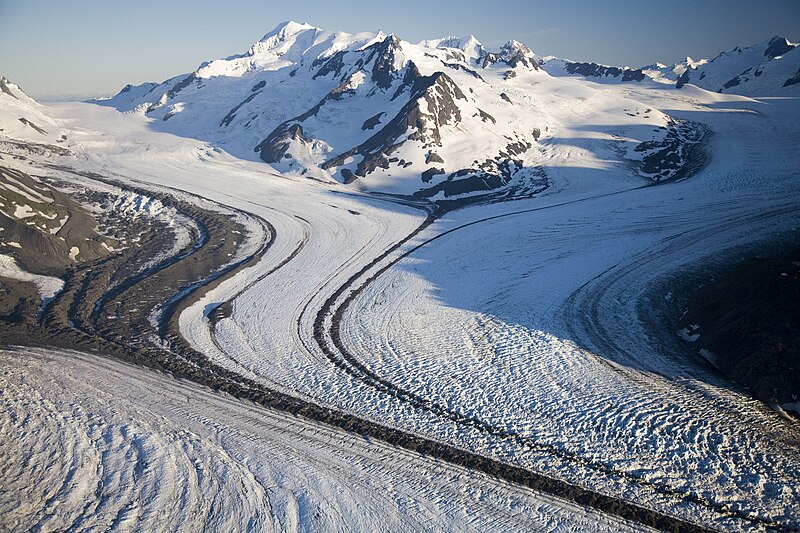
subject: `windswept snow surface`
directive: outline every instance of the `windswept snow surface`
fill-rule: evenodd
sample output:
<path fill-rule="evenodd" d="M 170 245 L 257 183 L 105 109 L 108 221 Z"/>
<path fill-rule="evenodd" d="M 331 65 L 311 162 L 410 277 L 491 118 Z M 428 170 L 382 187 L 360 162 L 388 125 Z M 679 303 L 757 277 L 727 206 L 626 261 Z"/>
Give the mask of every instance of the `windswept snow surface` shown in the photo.
<path fill-rule="evenodd" d="M 155 372 L 89 354 L 27 349 L 0 352 L 0 429 L 3 441 L 0 456 L 3 483 L 0 489 L 0 529 L 6 531 L 103 530 L 126 531 L 316 531 L 463 530 L 633 531 L 641 529 L 583 508 L 377 442 L 267 410 Z"/>
<path fill-rule="evenodd" d="M 360 276 L 353 276 L 424 223 L 426 212 L 341 185 L 274 173 L 261 163 L 242 160 L 199 140 L 154 132 L 149 118 L 89 104 L 57 105 L 58 122 L 69 128 L 74 165 L 122 179 L 188 191 L 264 219 L 274 227 L 273 243 L 261 261 L 218 286 L 180 315 L 181 331 L 193 345 L 217 363 L 274 388 L 576 483 L 694 522 L 725 530 L 759 529 L 768 524 L 800 529 L 800 448 L 797 425 L 750 398 L 739 388 L 718 378 L 674 331 L 684 291 L 709 279 L 716 268 L 768 242 L 799 241 L 800 105 L 791 98 L 755 99 L 715 94 L 688 85 L 681 90 L 654 84 L 598 84 L 560 77 L 555 83 L 571 84 L 575 95 L 592 96 L 548 111 L 557 117 L 536 155 L 550 185 L 539 197 L 454 211 L 423 230 Z M 691 179 L 653 186 L 614 156 L 628 124 L 604 110 L 637 101 L 630 112 L 682 118 L 707 124 L 711 130 L 709 166 Z M 325 343 L 331 328 L 337 330 L 343 347 L 362 367 L 335 366 L 314 337 L 317 324 Z M 232 312 L 213 324 L 208 311 L 232 299 Z M 347 301 L 335 321 L 320 310 L 334 311 Z"/>

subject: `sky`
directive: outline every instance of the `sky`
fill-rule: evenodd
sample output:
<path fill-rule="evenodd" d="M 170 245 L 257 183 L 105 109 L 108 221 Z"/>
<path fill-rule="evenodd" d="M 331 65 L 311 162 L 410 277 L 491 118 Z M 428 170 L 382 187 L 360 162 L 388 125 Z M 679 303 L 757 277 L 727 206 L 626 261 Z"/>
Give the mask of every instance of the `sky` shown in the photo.
<path fill-rule="evenodd" d="M 475 35 L 486 47 L 496 47 L 511 39 L 522 41 L 540 54 L 621 66 L 640 66 L 658 61 L 670 64 L 686 57 L 714 57 L 718 52 L 767 40 L 775 34 L 800 41 L 800 0 L 504 0 L 495 2 L 466 0 L 368 0 L 284 0 L 280 3 L 269 0 L 0 0 L 0 72 L 32 95 L 41 99 L 78 98 L 116 94 L 125 84 L 162 80 L 191 71 L 204 61 L 241 53 L 284 20 L 304 21 L 324 29 L 352 32 L 384 30 L 410 42 L 449 35 Z"/>

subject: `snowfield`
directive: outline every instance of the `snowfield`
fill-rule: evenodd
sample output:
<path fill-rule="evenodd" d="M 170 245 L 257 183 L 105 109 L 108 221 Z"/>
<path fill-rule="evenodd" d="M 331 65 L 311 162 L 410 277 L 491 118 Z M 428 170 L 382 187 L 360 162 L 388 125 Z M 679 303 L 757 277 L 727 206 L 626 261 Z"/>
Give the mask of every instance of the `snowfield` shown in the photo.
<path fill-rule="evenodd" d="M 386 35 L 319 33 L 304 25 L 288 25 L 241 56 L 204 64 L 186 91 L 167 92 L 184 78 L 126 89 L 111 102 L 52 104 L 47 119 L 68 132 L 59 163 L 140 189 L 166 193 L 236 219 L 245 231 L 228 236 L 241 246 L 227 264 L 257 258 L 232 276 L 206 290 L 177 317 L 182 337 L 211 363 L 274 390 L 594 491 L 699 527 L 729 531 L 800 530 L 800 428 L 796 420 L 749 396 L 743 386 L 725 381 L 678 326 L 689 294 L 739 260 L 800 243 L 800 83 L 766 97 L 745 97 L 656 81 L 612 82 L 517 66 L 509 81 L 490 65 L 483 85 L 461 68 L 449 74 L 485 101 L 502 92 L 519 106 L 493 101 L 498 131 L 479 118 L 481 135 L 470 140 L 466 127 L 443 127 L 441 154 L 454 171 L 480 148 L 493 153 L 523 129 L 542 128 L 524 156 L 527 185 L 517 176 L 478 203 L 452 210 L 454 195 L 417 196 L 425 156 L 413 142 L 398 149 L 412 170 L 392 176 L 382 167 L 350 184 L 321 168 L 338 129 L 330 124 L 353 111 L 334 98 L 330 113 L 296 119 L 328 144 L 297 165 L 299 137 L 287 137 L 289 157 L 268 166 L 251 151 L 261 138 L 324 97 L 330 86 L 285 110 L 275 103 L 287 95 L 263 93 L 255 129 L 247 129 L 241 116 L 224 143 L 214 115 L 231 102 L 216 105 L 194 133 L 188 128 L 216 87 L 285 78 L 287 94 L 311 83 L 313 71 L 281 72 L 324 51 L 327 61 L 387 41 Z M 0 352 L 3 408 L 0 461 L 6 482 L 0 490 L 0 524 L 10 529 L 122 529 L 429 530 L 604 530 L 643 529 L 586 507 L 383 443 L 212 392 L 206 388 L 91 354 L 23 348 Z M 425 70 L 460 49 L 458 61 L 475 67 L 479 59 L 511 64 L 521 58 L 489 56 L 474 39 L 446 39 L 401 46 Z M 147 195 L 114 191 L 120 212 L 174 219 L 177 238 L 169 257 L 188 245 L 196 225 Z M 653 152 L 680 162 L 660 178 L 638 166 Z M 352 98 L 367 98 L 364 73 L 347 79 Z M 679 123 L 698 126 L 673 144 L 641 145 L 667 140 Z M 363 141 L 363 129 L 340 139 L 342 151 Z M 21 169 L 35 168 L 36 158 L 3 163 Z M 340 166 L 355 165 L 366 153 L 352 153 Z M 518 42 L 505 51 L 532 58 Z"/>

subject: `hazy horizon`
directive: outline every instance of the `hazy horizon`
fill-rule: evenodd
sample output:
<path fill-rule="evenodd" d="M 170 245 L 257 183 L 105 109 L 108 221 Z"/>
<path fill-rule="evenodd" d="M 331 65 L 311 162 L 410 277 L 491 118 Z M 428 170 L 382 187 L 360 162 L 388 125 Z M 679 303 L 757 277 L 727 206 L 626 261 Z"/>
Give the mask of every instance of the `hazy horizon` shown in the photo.
<path fill-rule="evenodd" d="M 710 0 L 700 5 L 684 0 L 646 4 L 624 0 L 599 3 L 580 0 L 567 4 L 551 1 L 529 2 L 514 0 L 504 3 L 502 11 L 484 8 L 484 3 L 444 1 L 430 7 L 419 0 L 404 3 L 349 1 L 346 8 L 316 0 L 299 5 L 248 0 L 222 5 L 207 0 L 162 3 L 149 0 L 130 5 L 88 0 L 79 4 L 38 0 L 5 0 L 0 7 L 0 72 L 33 96 L 44 100 L 85 98 L 115 94 L 125 85 L 162 80 L 194 69 L 204 61 L 241 53 L 280 23 L 287 20 L 306 22 L 322 28 L 349 32 L 382 30 L 412 42 L 449 35 L 475 35 L 486 47 L 496 47 L 511 39 L 522 41 L 539 54 L 620 66 L 641 66 L 659 61 L 668 65 L 686 57 L 709 58 L 734 47 L 751 45 L 777 35 L 797 40 L 800 27 L 800 1 L 772 0 L 759 2 Z"/>

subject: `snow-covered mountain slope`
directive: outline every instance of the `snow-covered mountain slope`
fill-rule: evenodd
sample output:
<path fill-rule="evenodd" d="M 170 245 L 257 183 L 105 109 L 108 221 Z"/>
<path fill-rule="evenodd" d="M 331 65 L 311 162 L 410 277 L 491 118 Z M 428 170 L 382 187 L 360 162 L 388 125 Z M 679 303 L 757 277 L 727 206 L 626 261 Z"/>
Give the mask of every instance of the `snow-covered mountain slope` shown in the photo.
<path fill-rule="evenodd" d="M 702 133 L 687 123 L 679 124 L 668 115 L 619 95 L 612 95 L 573 77 L 556 77 L 541 69 L 531 49 L 513 40 L 496 50 L 487 50 L 474 37 L 434 39 L 413 44 L 380 32 L 353 34 L 327 31 L 290 21 L 277 27 L 243 54 L 205 63 L 192 73 L 155 84 L 127 87 L 113 98 L 98 103 L 145 114 L 156 129 L 207 141 L 238 157 L 263 160 L 281 173 L 343 183 L 362 189 L 440 199 L 511 190 L 521 192 L 540 190 L 546 182 L 543 165 L 553 159 L 553 146 L 577 145 L 584 156 L 660 181 L 685 175 L 686 159 Z"/>
<path fill-rule="evenodd" d="M 599 65 L 595 63 L 581 63 L 550 56 L 537 58 L 543 70 L 554 76 L 575 76 L 598 82 L 637 82 L 651 80 L 680 88 L 689 83 L 710 91 L 753 96 L 781 93 L 782 89 L 800 83 L 800 52 L 795 51 L 799 46 L 778 35 L 764 42 L 744 48 L 737 47 L 730 51 L 721 53 L 711 60 L 705 59 L 695 60 L 690 57 L 672 65 L 656 63 L 639 68 L 635 68 Z"/>
<path fill-rule="evenodd" d="M 762 95 L 776 92 L 800 82 L 800 54 L 797 43 L 792 43 L 782 37 L 776 36 L 767 41 L 744 48 L 737 47 L 730 51 L 721 53 L 713 59 L 702 64 L 688 66 L 677 79 L 678 87 L 690 83 L 711 91 L 747 95 Z"/>
<path fill-rule="evenodd" d="M 422 224 L 426 213 L 364 195 L 340 194 L 337 184 L 323 185 L 294 176 L 272 176 L 264 163 L 234 159 L 194 139 L 154 132 L 146 115 L 122 115 L 107 107 L 76 103 L 57 106 L 60 117 L 88 152 L 75 161 L 87 169 L 190 191 L 264 218 L 275 227 L 276 241 L 261 261 L 215 288 L 179 316 L 182 334 L 212 361 L 265 384 L 447 442 L 683 516 L 714 530 L 751 531 L 731 510 L 790 528 L 798 526 L 797 435 L 774 413 L 683 357 L 670 343 L 683 343 L 672 326 L 651 311 L 672 300 L 677 318 L 683 312 L 677 292 L 659 282 L 666 275 L 684 276 L 696 262 L 737 246 L 796 228 L 797 196 L 796 104 L 784 98 L 768 105 L 753 99 L 647 82 L 602 85 L 555 77 L 549 83 L 591 96 L 592 101 L 572 100 L 573 126 L 563 127 L 548 149 L 546 169 L 554 185 L 540 197 L 452 211 L 377 265 L 373 260 Z M 607 138 L 591 137 L 600 108 L 632 92 L 634 101 L 646 104 L 630 112 L 664 108 L 673 116 L 699 120 L 713 128 L 711 162 L 700 175 L 668 186 L 646 187 L 619 172 L 609 161 L 598 156 Z M 366 287 L 342 315 L 341 339 L 357 362 L 394 386 L 493 426 L 485 433 L 407 403 L 335 366 L 315 341 L 315 325 L 326 301 L 340 294 L 340 301 L 363 283 Z M 370 283 L 373 273 L 420 243 L 427 243 Z M 231 300 L 231 314 L 213 323 L 207 309 Z M 498 436 L 509 430 L 526 439 L 522 445 Z M 344 285 L 370 264 L 375 265 L 352 285 Z M 710 503 L 726 514 L 721 518 L 704 504 Z M 651 301 L 636 296 L 644 291 L 656 294 Z M 203 503 L 218 493 L 201 491 Z M 240 457 L 265 457 L 245 450 Z"/>
<path fill-rule="evenodd" d="M 63 128 L 58 122 L 49 117 L 44 107 L 26 94 L 20 87 L 4 77 L 0 75 L 0 139 L 19 140 L 38 142 L 63 142 L 65 138 Z"/>

